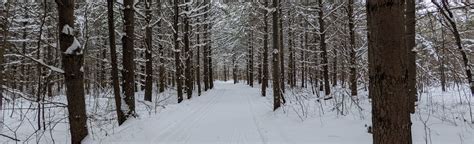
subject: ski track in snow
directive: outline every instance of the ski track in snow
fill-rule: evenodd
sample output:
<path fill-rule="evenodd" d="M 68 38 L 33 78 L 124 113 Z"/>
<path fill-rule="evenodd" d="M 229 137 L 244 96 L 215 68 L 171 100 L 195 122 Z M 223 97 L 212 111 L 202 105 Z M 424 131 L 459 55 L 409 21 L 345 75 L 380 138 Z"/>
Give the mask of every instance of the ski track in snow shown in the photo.
<path fill-rule="evenodd" d="M 261 126 L 258 117 L 272 112 L 269 106 L 253 104 L 260 99 L 259 90 L 243 85 L 236 85 L 229 83 L 220 83 L 213 89 L 204 93 L 199 97 L 195 96 L 191 100 L 187 100 L 177 106 L 172 110 L 157 114 L 158 116 L 149 120 L 140 121 L 139 126 L 130 127 L 126 126 L 115 134 L 105 139 L 100 143 L 151 143 L 174 144 L 199 144 L 230 143 L 235 144 L 258 143 L 267 144 L 268 139 L 266 135 L 267 131 Z M 127 124 L 136 123 L 132 122 Z"/>

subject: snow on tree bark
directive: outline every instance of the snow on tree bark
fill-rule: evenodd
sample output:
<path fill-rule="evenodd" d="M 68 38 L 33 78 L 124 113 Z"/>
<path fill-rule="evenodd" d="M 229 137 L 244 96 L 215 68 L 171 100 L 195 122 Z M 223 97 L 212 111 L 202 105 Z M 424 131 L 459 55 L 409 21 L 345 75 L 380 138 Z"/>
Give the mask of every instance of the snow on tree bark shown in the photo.
<path fill-rule="evenodd" d="M 64 70 L 65 71 L 64 76 L 66 83 L 66 92 L 68 107 L 69 116 L 68 116 L 70 128 L 71 138 L 71 143 L 76 144 L 80 144 L 83 139 L 88 135 L 87 124 L 87 119 L 85 103 L 84 88 L 84 82 L 83 73 L 80 69 L 82 68 L 83 62 L 83 57 L 82 52 L 77 50 L 81 46 L 77 46 L 77 41 L 73 34 L 70 30 L 69 33 L 59 33 L 59 45 L 62 52 L 62 62 Z M 72 28 L 74 25 L 74 0 L 57 0 L 59 18 L 58 25 L 60 30 Z M 74 45 L 74 50 L 70 49 Z"/>

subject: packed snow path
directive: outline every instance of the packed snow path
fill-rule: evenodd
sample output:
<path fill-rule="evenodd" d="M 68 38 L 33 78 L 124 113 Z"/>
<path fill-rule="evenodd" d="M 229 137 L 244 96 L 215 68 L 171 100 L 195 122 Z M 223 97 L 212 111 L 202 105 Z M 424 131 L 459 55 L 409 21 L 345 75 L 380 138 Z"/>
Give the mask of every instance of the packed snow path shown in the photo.
<path fill-rule="evenodd" d="M 334 108 L 333 100 L 318 102 L 310 98 L 300 102 L 296 101 L 304 96 L 287 96 L 288 104 L 276 111 L 272 111 L 272 97 L 260 97 L 260 88 L 252 88 L 246 85 L 221 82 L 215 82 L 215 88 L 180 104 L 172 104 L 151 115 L 142 114 L 141 118 L 128 120 L 121 126 L 114 130 L 113 134 L 106 137 L 90 139 L 84 143 L 127 144 L 312 144 L 316 143 L 323 144 L 361 144 L 372 143 L 372 135 L 368 133 L 366 125 L 371 125 L 370 104 L 366 97 L 361 98 L 359 103 L 364 110 L 359 111 L 357 107 L 350 103 L 345 104 L 349 106 L 353 105 L 347 109 L 343 117 Z M 473 130 L 466 125 L 454 126 L 433 118 L 428 124 L 432 134 L 430 138 L 433 144 L 462 143 L 474 143 Z M 425 129 L 419 119 L 420 115 L 412 115 L 413 124 L 412 131 L 414 144 L 426 144 Z M 301 112 L 304 108 L 305 116 Z"/>
<path fill-rule="evenodd" d="M 295 116 L 289 116 L 281 112 L 272 112 L 272 104 L 268 99 L 270 98 L 260 97 L 260 88 L 254 88 L 241 84 L 236 84 L 221 82 L 217 82 L 215 88 L 198 97 L 194 97 L 190 100 L 185 100 L 183 103 L 170 106 L 163 111 L 158 113 L 154 117 L 137 120 L 128 121 L 115 132 L 115 134 L 97 142 L 100 143 L 151 143 L 174 144 L 225 144 L 229 143 L 236 144 L 278 144 L 309 143 L 317 141 L 324 141 L 327 143 L 349 143 L 352 141 L 358 141 L 363 142 L 371 139 L 367 133 L 366 134 L 362 123 L 353 124 L 355 123 L 350 121 L 327 120 L 332 122 L 328 123 L 320 121 L 320 119 L 302 122 Z M 347 129 L 359 132 L 341 137 L 336 135 L 344 135 Z M 324 130 L 320 129 L 323 127 L 327 128 Z M 333 130 L 326 130 L 329 128 Z"/>
<path fill-rule="evenodd" d="M 170 111 L 159 113 L 157 117 L 142 122 L 137 128 L 131 127 L 122 129 L 122 131 L 130 131 L 123 135 L 119 134 L 114 136 L 110 140 L 117 142 L 127 143 L 131 142 L 142 143 L 220 143 L 268 143 L 262 132 L 260 124 L 255 116 L 266 112 L 271 108 L 262 108 L 262 106 L 257 106 L 253 103 L 258 98 L 258 89 L 242 88 L 248 86 L 239 85 L 235 85 L 228 83 L 221 83 L 216 85 L 215 89 L 204 93 L 202 96 L 194 98 L 176 106 Z"/>

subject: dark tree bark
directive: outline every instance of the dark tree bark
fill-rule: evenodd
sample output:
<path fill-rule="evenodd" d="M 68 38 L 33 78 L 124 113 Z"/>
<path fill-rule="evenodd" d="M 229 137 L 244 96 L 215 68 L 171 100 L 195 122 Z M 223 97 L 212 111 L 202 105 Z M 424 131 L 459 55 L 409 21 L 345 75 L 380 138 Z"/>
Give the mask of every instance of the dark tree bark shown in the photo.
<path fill-rule="evenodd" d="M 273 103 L 273 109 L 274 111 L 279 108 L 281 104 L 280 100 L 281 98 L 280 77 L 281 73 L 280 72 L 279 52 L 280 46 L 279 39 L 279 31 L 278 16 L 278 12 L 279 6 L 278 8 L 279 1 L 277 0 L 273 0 L 273 6 L 276 10 L 273 12 L 272 17 L 273 41 L 272 62 L 272 68 L 273 76 L 272 80 L 273 84 Z"/>
<path fill-rule="evenodd" d="M 205 25 L 204 23 L 204 31 L 205 29 L 204 36 L 204 41 L 205 45 L 203 47 L 203 75 L 204 87 L 204 91 L 206 91 L 208 90 L 210 86 L 209 81 L 209 65 L 208 67 L 209 61 L 208 63 L 209 57 L 208 52 L 209 38 L 210 38 L 209 34 L 208 25 L 210 25 L 206 23 Z M 204 15 L 204 19 L 205 21 L 208 20 L 208 13 L 205 13 Z M 209 11 L 209 7 L 208 5 L 205 9 L 205 11 Z M 208 2 L 210 1 L 205 1 L 206 4 L 210 3 Z"/>
<path fill-rule="evenodd" d="M 160 93 L 164 92 L 166 83 L 166 70 L 164 66 L 165 60 L 165 53 L 164 48 L 160 43 L 158 44 L 159 48 L 159 63 L 160 61 L 159 68 L 159 91 Z M 158 14 L 161 18 L 162 15 L 161 10 L 161 0 L 157 0 L 158 5 L 157 10 Z M 157 24 L 158 27 L 161 28 L 161 19 Z M 158 39 L 161 39 L 161 36 L 158 36 Z"/>
<path fill-rule="evenodd" d="M 145 82 L 145 88 L 144 101 L 152 101 L 153 80 L 153 62 L 152 53 L 153 49 L 152 40 L 152 36 L 153 30 L 152 32 L 153 27 L 151 25 L 152 13 L 151 6 L 152 0 L 146 0 L 145 3 L 145 14 L 146 16 L 145 20 L 147 24 L 146 29 L 145 40 L 145 44 L 146 48 L 145 53 L 146 64 L 145 71 L 146 75 Z"/>
<path fill-rule="evenodd" d="M 280 86 L 281 92 L 282 93 L 286 92 L 285 91 L 285 69 L 284 64 L 285 66 L 284 59 L 284 52 L 283 35 L 283 14 L 284 16 L 282 9 L 282 3 L 279 3 L 280 8 L 279 9 L 278 15 L 279 23 L 279 52 L 280 58 L 279 56 L 280 66 L 281 73 L 280 78 L 281 78 L 280 82 Z M 283 94 L 282 94 L 282 98 L 283 98 Z"/>
<path fill-rule="evenodd" d="M 134 6 L 133 7 L 134 2 L 129 0 L 130 1 L 124 1 L 124 31 L 126 35 L 122 36 L 123 50 L 123 77 L 124 101 L 127 107 L 124 111 L 126 119 L 128 119 L 131 117 L 135 117 L 136 113 L 135 112 L 135 95 L 134 97 L 135 89 L 135 64 L 134 59 L 135 55 L 134 44 L 134 23 L 135 19 L 134 17 L 135 13 Z"/>
<path fill-rule="evenodd" d="M 111 60 L 112 72 L 111 70 L 112 78 L 114 95 L 118 124 L 121 125 L 126 119 L 124 112 L 121 108 L 122 103 L 121 98 L 118 70 L 117 58 L 116 49 L 115 35 L 114 14 L 113 8 L 114 2 L 114 0 L 107 0 L 108 16 L 108 21 L 109 41 Z"/>
<path fill-rule="evenodd" d="M 417 100 L 416 75 L 416 52 L 412 50 L 415 48 L 416 44 L 415 32 L 416 22 L 416 17 L 415 0 L 406 0 L 405 9 L 405 18 L 406 45 L 406 49 L 408 57 L 408 76 L 407 87 L 410 105 L 410 111 L 411 113 L 415 113 L 415 103 Z"/>
<path fill-rule="evenodd" d="M 212 35 L 212 23 L 207 25 L 206 25 L 208 36 L 208 42 L 206 43 L 208 51 L 208 65 L 209 81 L 208 79 L 209 85 L 209 89 L 213 89 L 214 87 L 214 78 L 213 71 L 212 54 Z M 210 5 L 207 7 L 210 9 L 212 9 L 212 5 L 210 0 L 207 0 L 207 1 Z M 207 13 L 206 15 L 206 19 L 209 19 Z"/>
<path fill-rule="evenodd" d="M 82 48 L 79 44 L 73 33 L 74 21 L 74 0 L 56 0 L 58 7 L 58 12 L 59 16 L 58 27 L 60 48 L 62 53 L 62 61 L 64 72 L 64 76 L 66 83 L 66 94 L 68 103 L 68 107 L 67 105 L 69 116 L 68 116 L 70 127 L 71 139 L 71 143 L 76 144 L 80 144 L 83 139 L 88 135 L 87 122 L 87 117 L 86 112 L 84 90 L 84 81 L 82 69 L 83 63 L 83 57 Z"/>
<path fill-rule="evenodd" d="M 266 89 L 268 86 L 269 71 L 268 70 L 268 34 L 269 36 L 268 28 L 268 24 L 267 20 L 268 16 L 268 12 L 267 10 L 263 10 L 263 18 L 264 28 L 263 26 L 264 31 L 263 50 L 263 56 L 262 75 L 262 86 L 261 90 L 262 96 L 266 96 Z M 267 7 L 268 5 L 268 0 L 265 0 L 264 2 L 264 6 Z"/>
<path fill-rule="evenodd" d="M 249 48 L 249 84 L 252 88 L 254 85 L 254 52 L 253 37 L 254 39 L 253 34 L 253 30 L 250 31 Z"/>
<path fill-rule="evenodd" d="M 295 68 L 296 68 L 294 64 L 295 58 L 294 60 L 295 55 L 294 57 L 293 41 L 294 37 L 293 36 L 293 32 L 291 26 L 292 28 L 292 21 L 291 17 L 290 10 L 288 12 L 288 16 L 290 17 L 288 21 L 289 22 L 288 37 L 288 46 L 289 52 L 288 61 L 289 59 L 288 66 L 289 70 L 288 71 L 288 83 L 292 89 L 293 88 L 294 88 L 296 84 L 294 82 L 294 78 Z"/>
<path fill-rule="evenodd" d="M 199 32 L 201 32 L 200 29 L 203 26 L 197 26 L 197 32 L 199 33 L 196 33 L 197 43 L 196 45 L 198 45 L 197 48 L 196 57 L 195 62 L 196 60 L 196 82 L 198 90 L 198 96 L 202 95 L 201 94 L 201 77 L 200 68 L 201 70 L 200 61 L 200 57 L 201 53 L 200 52 L 201 46 L 199 46 L 201 43 L 200 36 Z M 200 23 L 200 19 L 198 17 L 197 22 L 198 23 Z"/>
<path fill-rule="evenodd" d="M 4 124 L 3 120 L 3 97 L 4 99 L 3 93 L 4 77 L 5 74 L 3 73 L 4 69 L 3 63 L 4 59 L 4 53 L 6 48 L 7 50 L 7 39 L 8 35 L 7 30 L 7 20 L 5 19 L 0 19 L 0 40 L 2 41 L 0 44 L 0 116 L 1 114 L 0 118 L 2 118 L 0 121 L 0 124 Z M 2 6 L 0 6 L 0 17 L 5 17 L 7 16 L 5 8 Z"/>
<path fill-rule="evenodd" d="M 410 99 L 408 95 L 407 84 L 408 59 L 404 37 L 404 0 L 369 0 L 367 3 L 368 23 L 369 57 L 369 67 L 370 87 L 369 94 L 372 100 L 372 122 L 373 126 L 372 131 L 374 144 L 411 144 L 411 125 L 409 103 Z"/>
<path fill-rule="evenodd" d="M 356 53 L 357 55 L 355 44 L 355 29 L 354 31 L 355 26 L 354 21 L 353 10 L 354 0 L 349 0 L 348 8 L 349 28 L 350 48 L 350 72 L 350 83 L 351 95 L 353 96 L 357 96 L 358 93 L 357 88 L 357 64 Z"/>
<path fill-rule="evenodd" d="M 441 63 L 439 68 L 440 70 L 440 81 L 443 93 L 445 90 L 446 92 L 446 72 L 445 63 L 446 65 L 445 58 L 445 39 L 444 28 L 441 28 L 441 35 L 442 39 L 441 46 L 441 50 L 439 50 L 440 55 L 441 55 L 440 59 Z M 434 32 L 434 26 L 433 28 L 433 34 Z"/>
<path fill-rule="evenodd" d="M 174 3 L 174 20 L 173 27 L 174 31 L 173 35 L 174 39 L 174 47 L 175 63 L 176 71 L 175 76 L 177 89 L 177 93 L 178 103 L 180 103 L 183 101 L 183 97 L 182 88 L 183 90 L 182 83 L 182 69 L 180 55 L 180 50 L 178 38 L 178 33 L 179 27 L 178 29 L 179 17 L 179 6 L 180 0 L 175 0 Z"/>
<path fill-rule="evenodd" d="M 185 72 L 184 76 L 185 76 L 186 94 L 188 99 L 191 99 L 192 97 L 192 89 L 193 85 L 192 78 L 192 74 L 191 70 L 192 68 L 191 61 L 192 51 L 190 50 L 190 46 L 189 35 L 190 31 L 189 18 L 187 14 L 186 13 L 183 19 L 184 19 L 184 47 L 185 65 Z M 189 11 L 189 8 L 187 4 L 185 7 L 185 11 Z M 185 4 L 186 3 L 190 0 L 185 0 Z"/>
<path fill-rule="evenodd" d="M 322 52 L 321 54 L 322 60 L 323 71 L 324 87 L 326 97 L 327 95 L 328 97 L 331 92 L 330 91 L 329 74 L 328 65 L 329 65 L 328 60 L 327 48 L 326 44 L 325 29 L 325 23 L 323 18 L 324 16 L 323 9 L 323 5 L 322 0 L 318 0 L 318 4 L 320 9 L 318 11 L 319 30 L 320 38 L 320 48 Z"/>
<path fill-rule="evenodd" d="M 232 75 L 234 82 L 234 84 L 237 84 L 239 80 L 238 79 L 238 67 L 237 67 L 235 55 L 233 55 L 232 58 L 232 67 L 233 65 L 232 70 Z"/>
<path fill-rule="evenodd" d="M 307 26 L 308 26 L 307 22 L 303 21 L 302 20 L 303 33 L 305 34 L 301 35 L 301 46 L 303 49 L 302 48 L 300 56 L 301 68 L 301 87 L 304 88 L 306 83 L 306 73 L 305 75 L 306 67 L 306 55 L 305 51 L 308 47 L 308 35 Z"/>

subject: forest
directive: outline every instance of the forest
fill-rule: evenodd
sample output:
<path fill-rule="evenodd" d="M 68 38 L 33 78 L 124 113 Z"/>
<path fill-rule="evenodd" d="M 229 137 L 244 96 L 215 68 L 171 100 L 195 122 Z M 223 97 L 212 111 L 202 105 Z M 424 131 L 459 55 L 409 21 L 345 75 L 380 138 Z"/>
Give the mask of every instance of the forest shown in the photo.
<path fill-rule="evenodd" d="M 228 143 L 261 144 L 474 144 L 474 85 L 472 69 L 474 65 L 474 2 L 470 0 L 0 0 L 0 143 L 88 144 L 111 143 L 216 144 Z"/>

